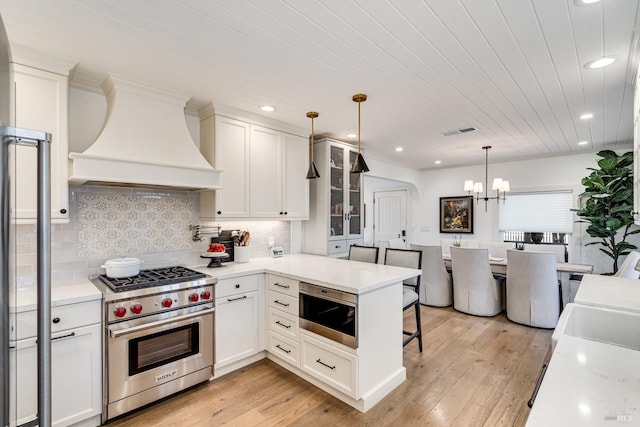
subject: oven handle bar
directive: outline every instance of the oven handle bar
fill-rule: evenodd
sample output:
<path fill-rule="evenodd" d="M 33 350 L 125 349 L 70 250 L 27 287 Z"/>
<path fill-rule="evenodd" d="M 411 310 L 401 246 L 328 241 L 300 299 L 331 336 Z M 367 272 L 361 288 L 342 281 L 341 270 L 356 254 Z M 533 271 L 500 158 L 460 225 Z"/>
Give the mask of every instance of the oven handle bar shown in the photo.
<path fill-rule="evenodd" d="M 216 308 L 212 308 L 188 314 L 161 320 L 149 323 L 120 330 L 116 329 L 109 328 L 109 334 L 111 338 L 116 338 L 125 335 L 144 330 L 153 328 L 178 321 L 181 321 L 201 316 L 210 314 L 214 312 Z"/>

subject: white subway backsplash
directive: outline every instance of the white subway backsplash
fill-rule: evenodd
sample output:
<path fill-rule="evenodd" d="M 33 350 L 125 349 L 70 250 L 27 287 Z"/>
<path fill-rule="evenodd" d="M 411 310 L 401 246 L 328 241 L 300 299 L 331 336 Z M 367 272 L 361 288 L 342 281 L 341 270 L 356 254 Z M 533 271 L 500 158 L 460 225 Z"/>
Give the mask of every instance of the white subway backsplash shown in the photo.
<path fill-rule="evenodd" d="M 100 267 L 106 259 L 127 256 L 134 256 L 144 261 L 142 268 L 146 269 L 174 265 L 202 265 L 208 262 L 199 256 L 206 251 L 211 235 L 203 234 L 205 241 L 193 242 L 189 224 L 198 224 L 199 212 L 199 195 L 195 192 L 152 190 L 95 186 L 70 186 L 70 223 L 52 225 L 52 281 L 57 282 L 81 279 L 105 272 Z M 218 225 L 225 229 L 248 230 L 251 234 L 251 258 L 267 256 L 268 237 L 274 236 L 276 245 L 284 247 L 286 253 L 290 253 L 291 243 L 291 224 L 286 221 L 222 221 L 205 225 Z M 36 225 L 18 225 L 16 239 L 18 288 L 34 287 L 36 283 Z"/>

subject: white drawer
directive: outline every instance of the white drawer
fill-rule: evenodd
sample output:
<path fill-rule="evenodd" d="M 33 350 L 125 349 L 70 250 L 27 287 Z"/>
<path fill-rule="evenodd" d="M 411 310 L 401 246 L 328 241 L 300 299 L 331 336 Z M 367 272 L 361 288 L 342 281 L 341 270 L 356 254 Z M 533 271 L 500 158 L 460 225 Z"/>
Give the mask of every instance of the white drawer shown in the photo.
<path fill-rule="evenodd" d="M 328 255 L 329 254 L 338 253 L 347 251 L 347 242 L 343 240 L 339 241 L 328 241 L 327 248 Z"/>
<path fill-rule="evenodd" d="M 228 279 L 219 280 L 215 287 L 215 297 L 218 298 L 247 292 L 256 291 L 258 288 L 258 274 L 244 276 Z"/>
<path fill-rule="evenodd" d="M 301 334 L 301 368 L 306 372 L 321 380 L 336 389 L 356 399 L 358 398 L 357 392 L 356 381 L 357 361 L 356 356 L 330 346 L 311 337 L 305 334 Z"/>
<path fill-rule="evenodd" d="M 270 307 L 269 310 L 269 325 L 270 329 L 296 341 L 298 341 L 298 317 Z"/>
<path fill-rule="evenodd" d="M 54 306 L 51 309 L 51 333 L 99 323 L 102 321 L 102 303 L 99 298 L 98 300 L 87 301 L 73 304 Z M 37 323 L 36 310 L 17 313 L 16 318 L 16 323 L 17 327 L 12 327 L 10 331 L 10 340 L 17 340 L 36 336 L 37 332 Z"/>
<path fill-rule="evenodd" d="M 297 367 L 299 367 L 299 345 L 293 341 L 273 331 L 269 331 L 269 346 L 268 351 L 272 354 L 280 358 Z"/>
<path fill-rule="evenodd" d="M 268 281 L 269 289 L 272 290 L 293 296 L 297 298 L 299 289 L 299 282 L 296 280 L 274 275 L 268 275 Z"/>
<path fill-rule="evenodd" d="M 294 316 L 298 316 L 298 305 L 299 303 L 297 294 L 295 297 L 277 292 L 269 291 L 269 306 L 287 313 Z"/>

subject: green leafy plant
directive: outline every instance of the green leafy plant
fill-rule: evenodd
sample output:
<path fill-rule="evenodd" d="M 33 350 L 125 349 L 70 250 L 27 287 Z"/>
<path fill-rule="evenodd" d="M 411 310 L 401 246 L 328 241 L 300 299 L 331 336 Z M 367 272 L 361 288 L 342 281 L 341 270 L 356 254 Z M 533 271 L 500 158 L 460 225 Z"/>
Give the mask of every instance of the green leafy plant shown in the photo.
<path fill-rule="evenodd" d="M 587 199 L 580 209 L 575 210 L 581 222 L 590 224 L 586 230 L 589 235 L 600 240 L 588 243 L 584 246 L 593 245 L 603 245 L 598 249 L 613 259 L 613 273 L 618 271 L 618 258 L 629 253 L 631 249 L 635 249 L 638 247 L 626 241 L 627 237 L 634 234 L 640 233 L 640 229 L 632 230 L 633 220 L 633 153 L 629 152 L 619 155 L 610 150 L 604 150 L 597 153 L 600 158 L 597 162 L 599 168 L 586 168 L 592 171 L 590 175 L 582 179 Z"/>

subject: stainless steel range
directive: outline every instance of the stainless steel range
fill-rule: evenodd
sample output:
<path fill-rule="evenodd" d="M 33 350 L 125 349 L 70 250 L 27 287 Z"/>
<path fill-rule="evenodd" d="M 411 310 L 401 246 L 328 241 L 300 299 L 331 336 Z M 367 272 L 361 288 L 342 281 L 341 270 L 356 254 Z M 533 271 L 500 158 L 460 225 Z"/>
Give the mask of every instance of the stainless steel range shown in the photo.
<path fill-rule="evenodd" d="M 91 280 L 102 292 L 105 305 L 104 316 L 105 323 L 103 388 L 103 422 L 164 397 L 210 379 L 213 373 L 214 351 L 214 284 L 218 281 L 211 276 L 183 267 L 143 270 L 136 276 L 123 279 L 114 279 L 101 275 Z"/>

